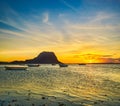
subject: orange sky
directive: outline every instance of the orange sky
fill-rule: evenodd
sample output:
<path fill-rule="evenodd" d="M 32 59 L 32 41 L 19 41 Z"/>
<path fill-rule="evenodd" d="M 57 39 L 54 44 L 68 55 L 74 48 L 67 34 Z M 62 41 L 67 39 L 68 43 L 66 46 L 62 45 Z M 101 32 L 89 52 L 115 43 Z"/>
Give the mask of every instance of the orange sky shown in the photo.
<path fill-rule="evenodd" d="M 38 1 L 41 6 L 37 7 L 36 8 L 36 4 L 32 5 L 26 5 L 20 1 L 21 5 L 13 2 L 4 2 L 0 1 L 1 8 L 0 13 L 0 61 L 5 61 L 24 60 L 33 58 L 37 56 L 40 52 L 47 51 L 53 51 L 61 62 L 70 63 L 100 63 L 108 62 L 119 63 L 120 57 L 120 11 L 116 10 L 119 6 L 117 6 L 120 2 L 115 0 L 114 4 L 110 1 L 106 1 L 103 6 L 103 2 L 99 0 L 95 3 L 91 1 L 87 1 L 88 5 L 84 0 L 82 2 L 83 4 L 71 1 L 61 2 L 59 1 L 56 1 L 57 6 L 50 4 L 53 6 L 47 5 L 41 5 L 41 3 L 46 4 L 45 2 Z M 23 2 L 27 3 L 27 1 L 25 0 Z M 20 9 L 16 9 L 17 6 Z M 50 1 L 48 0 L 48 5 Z M 23 8 L 25 9 L 23 12 Z"/>
<path fill-rule="evenodd" d="M 87 54 L 75 53 L 71 53 L 65 52 L 67 53 L 63 52 L 64 53 L 60 52 L 55 52 L 56 55 L 59 61 L 60 60 L 61 62 L 68 63 L 120 63 L 119 58 L 118 59 L 117 55 L 110 55 L 94 54 Z M 31 59 L 35 57 L 41 52 L 43 51 L 37 52 L 39 51 L 34 52 L 32 51 L 30 52 L 26 51 L 22 52 L 22 51 L 20 52 L 14 51 L 12 52 L 8 52 L 4 53 L 1 55 L 0 56 L 1 61 L 7 61 L 11 62 L 9 61 L 22 60 Z"/>

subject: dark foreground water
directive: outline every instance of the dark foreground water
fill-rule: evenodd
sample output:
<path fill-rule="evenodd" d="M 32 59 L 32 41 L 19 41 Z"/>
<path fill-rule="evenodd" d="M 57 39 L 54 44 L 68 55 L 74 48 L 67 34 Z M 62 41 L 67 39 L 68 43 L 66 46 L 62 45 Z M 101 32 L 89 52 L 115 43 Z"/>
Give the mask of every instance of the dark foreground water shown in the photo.
<path fill-rule="evenodd" d="M 12 70 L 12 71 L 4 69 L 4 65 L 0 65 L 0 105 L 3 106 L 9 106 L 11 101 L 10 98 L 19 98 L 21 101 L 22 105 L 12 104 L 15 106 L 24 106 L 24 104 L 31 106 L 71 106 L 77 106 L 120 106 L 120 64 L 91 64 L 87 65 L 69 65 L 69 66 L 65 68 L 61 68 L 57 65 L 54 66 L 50 65 L 42 65 L 39 67 L 28 67 L 28 69 L 27 70 L 19 71 Z M 44 102 L 40 100 L 41 98 L 48 102 L 44 105 L 37 105 L 42 103 Z M 32 105 L 24 100 L 24 99 L 28 99 L 35 103 Z M 63 102 L 63 104 L 57 104 L 56 101 Z M 46 100 L 46 96 L 48 100 Z M 11 102 L 15 102 L 15 100 L 13 101 Z M 37 103 L 36 105 L 34 104 Z"/>

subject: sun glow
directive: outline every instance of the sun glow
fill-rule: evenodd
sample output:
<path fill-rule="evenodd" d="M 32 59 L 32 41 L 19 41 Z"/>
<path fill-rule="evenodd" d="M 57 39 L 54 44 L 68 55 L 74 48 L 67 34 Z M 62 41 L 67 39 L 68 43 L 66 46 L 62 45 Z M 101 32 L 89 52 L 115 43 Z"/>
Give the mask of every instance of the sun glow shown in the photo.
<path fill-rule="evenodd" d="M 51 51 L 53 51 L 57 57 L 59 61 L 66 63 L 119 63 L 119 59 L 115 58 L 117 59 L 115 59 L 111 56 L 100 54 L 92 54 L 92 51 L 91 54 L 80 54 L 78 51 L 77 54 L 71 53 L 60 52 L 62 51 L 60 50 L 59 52 L 59 48 L 56 52 L 53 48 Z M 38 50 L 34 51 L 32 48 L 30 51 L 25 51 L 27 50 L 21 51 L 11 51 L 1 52 L 0 55 L 1 53 L 0 57 L 0 61 L 6 61 L 8 62 L 17 60 L 19 61 L 23 61 L 29 59 L 35 58 L 40 52 L 44 51 L 45 50 L 40 51 Z M 46 48 L 45 49 L 46 51 Z"/>
<path fill-rule="evenodd" d="M 0 61 L 7 61 L 24 60 L 33 58 L 37 56 L 40 52 L 45 51 L 50 51 L 55 52 L 58 58 L 61 62 L 70 63 L 113 63 L 115 62 L 120 63 L 120 44 L 119 40 L 120 36 L 119 32 L 120 28 L 119 19 L 119 12 L 115 14 L 114 12 L 98 11 L 97 12 L 95 8 L 90 14 L 86 14 L 86 11 L 81 11 L 81 14 L 72 13 L 71 11 L 61 11 L 61 8 L 57 13 L 50 10 L 50 11 L 41 10 L 41 9 L 37 12 L 35 14 L 31 13 L 28 13 L 21 15 L 21 12 L 15 10 L 11 8 L 8 8 L 7 7 L 5 11 L 4 9 L 6 8 L 1 8 L 1 12 L 3 10 L 2 14 L 0 15 L 5 18 L 0 18 L 0 25 L 1 23 L 0 32 Z M 75 9 L 72 10 L 77 12 Z"/>

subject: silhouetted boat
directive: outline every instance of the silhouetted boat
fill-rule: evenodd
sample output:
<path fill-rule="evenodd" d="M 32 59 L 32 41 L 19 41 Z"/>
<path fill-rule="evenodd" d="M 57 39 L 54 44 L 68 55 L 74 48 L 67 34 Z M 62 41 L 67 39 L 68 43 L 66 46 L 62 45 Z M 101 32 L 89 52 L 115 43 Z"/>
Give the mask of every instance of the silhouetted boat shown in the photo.
<path fill-rule="evenodd" d="M 5 69 L 8 70 L 26 70 L 27 68 L 27 66 L 15 65 L 11 65 L 13 66 L 5 66 Z"/>
<path fill-rule="evenodd" d="M 28 64 L 29 67 L 39 67 L 41 65 L 37 64 Z"/>
<path fill-rule="evenodd" d="M 66 64 L 60 63 L 59 66 L 62 67 L 68 67 L 68 65 Z"/>
<path fill-rule="evenodd" d="M 57 65 L 53 63 L 52 65 Z"/>
<path fill-rule="evenodd" d="M 81 64 L 77 64 L 80 65 L 87 65 L 84 63 L 79 63 Z"/>

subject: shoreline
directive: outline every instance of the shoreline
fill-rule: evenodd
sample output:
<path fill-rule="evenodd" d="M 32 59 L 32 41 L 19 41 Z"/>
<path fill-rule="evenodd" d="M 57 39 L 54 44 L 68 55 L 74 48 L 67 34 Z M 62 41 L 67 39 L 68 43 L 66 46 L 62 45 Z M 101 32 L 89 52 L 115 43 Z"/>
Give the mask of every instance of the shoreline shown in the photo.
<path fill-rule="evenodd" d="M 82 99 L 78 101 L 71 101 L 67 99 L 60 97 L 59 98 L 56 94 L 56 96 L 51 96 L 53 95 L 49 96 L 44 94 L 40 94 L 32 93 L 29 89 L 27 93 L 24 92 L 24 94 L 22 93 L 20 93 L 16 91 L 7 91 L 0 93 L 0 106 L 114 106 L 112 105 L 117 106 L 116 103 L 118 104 L 119 104 L 120 99 L 102 100 L 102 99 L 91 101 L 83 99 L 82 101 Z M 107 95 L 103 95 L 107 97 L 109 95 L 105 94 Z M 117 102 L 118 100 L 118 103 Z"/>
<path fill-rule="evenodd" d="M 85 106 L 81 104 L 77 104 L 73 102 L 66 99 L 60 98 L 62 97 L 50 96 L 42 94 L 35 94 L 30 91 L 29 90 L 27 94 L 18 93 L 17 91 L 12 92 L 8 91 L 10 92 L 3 92 L 1 96 L 0 94 L 0 106 Z"/>

